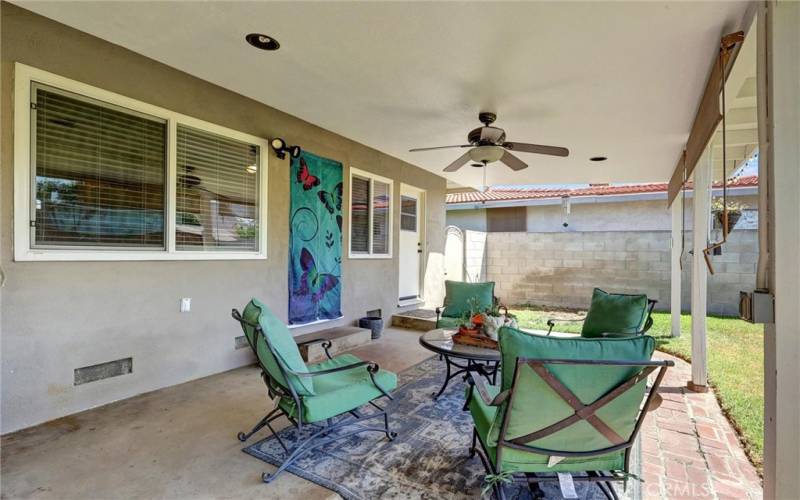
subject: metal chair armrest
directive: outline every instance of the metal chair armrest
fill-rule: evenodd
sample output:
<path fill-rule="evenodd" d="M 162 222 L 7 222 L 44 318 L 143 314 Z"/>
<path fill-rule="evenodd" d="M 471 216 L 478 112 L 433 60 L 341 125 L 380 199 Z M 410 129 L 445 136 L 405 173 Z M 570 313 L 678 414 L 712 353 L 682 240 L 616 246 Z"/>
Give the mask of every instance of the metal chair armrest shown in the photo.
<path fill-rule="evenodd" d="M 546 324 L 549 328 L 547 334 L 550 335 L 557 322 L 581 322 L 585 321 L 586 317 L 576 319 L 566 319 L 552 318 L 548 319 Z"/>
<path fill-rule="evenodd" d="M 392 396 L 383 388 L 379 385 L 375 379 L 375 376 L 380 369 L 377 363 L 370 361 L 361 361 L 351 364 L 342 366 L 308 373 L 292 371 L 287 369 L 287 372 L 300 377 L 312 377 L 345 371 L 357 368 L 365 367 L 374 386 L 385 396 L 391 400 Z"/>
<path fill-rule="evenodd" d="M 498 406 L 506 400 L 510 393 L 510 391 L 503 391 L 493 398 L 491 398 L 487 389 L 483 378 L 479 375 L 470 371 L 468 374 L 468 380 L 472 388 L 477 389 L 478 393 L 485 404 L 489 406 Z"/>
<path fill-rule="evenodd" d="M 324 338 L 319 338 L 297 343 L 298 347 L 303 346 L 307 346 L 312 345 L 320 342 L 328 359 L 333 359 L 332 355 L 331 355 L 329 350 L 332 346 L 332 341 Z"/>
<path fill-rule="evenodd" d="M 351 364 L 328 369 L 309 372 L 298 372 L 293 370 L 287 369 L 285 370 L 289 373 L 301 377 L 312 377 L 345 371 L 370 365 L 375 363 L 367 361 L 361 361 Z"/>

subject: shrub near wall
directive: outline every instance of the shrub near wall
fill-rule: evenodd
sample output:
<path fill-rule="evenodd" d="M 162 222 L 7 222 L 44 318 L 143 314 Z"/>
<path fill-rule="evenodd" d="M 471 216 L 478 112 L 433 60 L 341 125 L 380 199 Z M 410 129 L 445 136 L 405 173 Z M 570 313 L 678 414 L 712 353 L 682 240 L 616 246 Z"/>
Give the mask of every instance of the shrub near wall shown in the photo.
<path fill-rule="evenodd" d="M 583 308 L 587 307 L 594 286 L 620 293 L 645 293 L 651 298 L 658 300 L 657 309 L 666 310 L 670 309 L 670 233 L 666 231 L 637 232 L 616 231 L 612 232 L 516 233 L 486 233 L 485 258 L 486 280 L 496 281 L 496 293 L 504 304 L 526 304 Z M 713 257 L 716 274 L 709 275 L 708 286 L 709 294 L 708 309 L 711 314 L 736 315 L 738 310 L 738 291 L 754 288 L 757 256 L 757 239 L 755 230 L 735 230 L 730 235 L 721 255 Z M 682 310 L 690 310 L 691 262 L 687 247 L 683 258 L 682 289 Z M 467 259 L 477 259 L 467 247 Z M 691 232 L 685 235 L 686 246 L 691 242 Z"/>

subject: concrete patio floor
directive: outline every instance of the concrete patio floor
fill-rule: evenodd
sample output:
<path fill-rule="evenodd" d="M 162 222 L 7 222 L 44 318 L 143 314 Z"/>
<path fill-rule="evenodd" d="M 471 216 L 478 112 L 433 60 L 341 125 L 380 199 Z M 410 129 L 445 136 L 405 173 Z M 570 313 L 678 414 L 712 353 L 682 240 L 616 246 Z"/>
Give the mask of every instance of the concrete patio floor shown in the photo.
<path fill-rule="evenodd" d="M 237 431 L 248 430 L 268 409 L 264 388 L 256 367 L 245 367 L 121 401 L 2 437 L 2 498 L 244 498 L 261 497 L 312 500 L 339 497 L 331 491 L 287 473 L 270 485 L 264 485 L 259 477 L 272 467 L 241 452 L 242 444 L 235 438 Z M 687 394 L 682 388 L 687 378 L 688 365 L 678 359 L 676 369 L 666 378 L 663 393 L 665 403 L 646 424 L 643 433 L 644 491 L 647 498 L 761 498 L 760 482 L 712 394 Z M 432 355 L 417 343 L 419 332 L 388 327 L 381 340 L 351 351 L 360 357 L 378 362 L 385 369 L 400 372 Z M 266 435 L 263 430 L 250 441 L 254 442 Z M 671 480 L 663 480 L 666 472 Z"/>

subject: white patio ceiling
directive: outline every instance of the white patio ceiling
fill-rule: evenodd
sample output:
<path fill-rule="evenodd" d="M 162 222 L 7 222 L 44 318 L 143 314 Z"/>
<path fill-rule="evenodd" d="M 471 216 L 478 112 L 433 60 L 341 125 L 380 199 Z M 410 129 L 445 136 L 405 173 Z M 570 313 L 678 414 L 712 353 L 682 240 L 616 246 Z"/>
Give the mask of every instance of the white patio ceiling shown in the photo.
<path fill-rule="evenodd" d="M 460 149 L 408 154 L 408 148 L 464 143 L 467 131 L 479 125 L 476 114 L 482 109 L 499 113 L 497 125 L 507 130 L 509 140 L 565 146 L 572 152 L 568 159 L 518 153 L 531 167 L 516 174 L 501 164 L 489 165 L 488 184 L 667 181 L 687 137 L 720 35 L 739 29 L 748 4 L 741 2 L 441 3 L 371 3 L 41 2 L 15 2 L 16 4 L 267 104 L 441 175 L 444 167 L 461 153 Z M 260 52 L 244 43 L 245 33 L 263 32 L 279 39 L 282 49 L 273 53 Z M 447 177 L 461 185 L 482 185 L 480 170 L 467 167 Z M 606 163 L 589 162 L 591 156 L 608 156 Z"/>

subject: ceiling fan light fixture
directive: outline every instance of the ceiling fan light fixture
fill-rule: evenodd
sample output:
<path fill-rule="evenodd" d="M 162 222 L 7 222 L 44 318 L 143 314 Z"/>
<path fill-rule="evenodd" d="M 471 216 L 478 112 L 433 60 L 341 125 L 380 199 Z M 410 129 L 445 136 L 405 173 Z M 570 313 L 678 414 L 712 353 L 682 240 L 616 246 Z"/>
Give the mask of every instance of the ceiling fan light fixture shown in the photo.
<path fill-rule="evenodd" d="M 498 161 L 503 155 L 505 151 L 501 146 L 479 146 L 469 150 L 469 157 L 473 162 L 486 164 Z"/>

